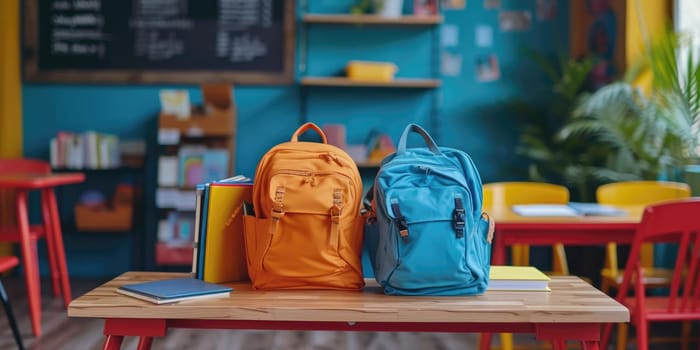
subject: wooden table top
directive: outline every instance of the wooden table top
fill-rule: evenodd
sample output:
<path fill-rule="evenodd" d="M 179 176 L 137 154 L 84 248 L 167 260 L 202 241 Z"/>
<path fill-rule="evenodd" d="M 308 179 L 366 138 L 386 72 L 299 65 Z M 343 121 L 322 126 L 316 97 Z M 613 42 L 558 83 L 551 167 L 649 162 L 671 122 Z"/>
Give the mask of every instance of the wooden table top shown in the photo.
<path fill-rule="evenodd" d="M 640 222 L 645 207 L 641 206 L 615 206 L 625 211 L 628 215 L 614 216 L 522 216 L 512 211 L 511 207 L 498 206 L 494 207 L 484 207 L 483 211 L 493 218 L 498 228 L 498 225 L 525 224 L 593 224 L 597 223 L 606 224 L 632 224 L 636 225 Z"/>
<path fill-rule="evenodd" d="M 186 301 L 170 304 L 157 305 L 117 293 L 115 289 L 121 285 L 159 279 L 183 277 L 190 274 L 155 272 L 127 272 L 72 301 L 68 310 L 69 317 L 177 319 L 234 320 L 291 321 L 417 322 L 516 323 L 581 323 L 626 322 L 630 319 L 628 310 L 613 299 L 575 276 L 552 277 L 550 284 L 551 292 L 488 292 L 480 296 L 450 297 L 432 297 L 392 296 L 384 295 L 373 280 L 367 280 L 368 285 L 362 292 L 293 290 L 287 291 L 257 291 L 252 289 L 249 283 L 230 283 L 234 290 L 229 297 Z"/>
<path fill-rule="evenodd" d="M 1 173 L 0 174 L 0 188 L 34 189 L 37 189 L 71 184 L 82 183 L 85 179 L 85 174 L 78 172 L 73 173 L 62 173 L 40 174 Z"/>

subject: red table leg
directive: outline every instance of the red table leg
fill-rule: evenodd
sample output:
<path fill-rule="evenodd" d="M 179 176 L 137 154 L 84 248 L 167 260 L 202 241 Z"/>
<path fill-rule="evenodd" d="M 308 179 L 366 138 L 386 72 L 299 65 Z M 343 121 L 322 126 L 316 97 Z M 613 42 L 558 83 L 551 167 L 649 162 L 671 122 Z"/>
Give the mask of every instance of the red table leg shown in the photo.
<path fill-rule="evenodd" d="M 103 350 L 116 350 L 120 349 L 122 344 L 123 338 L 123 336 L 120 336 L 107 334 L 105 337 L 105 342 L 103 348 Z"/>
<path fill-rule="evenodd" d="M 491 345 L 492 337 L 493 333 L 481 333 L 480 335 L 479 342 L 478 346 L 479 350 L 489 350 Z"/>
<path fill-rule="evenodd" d="M 561 339 L 557 339 L 552 341 L 553 349 L 556 350 L 566 350 L 566 344 L 565 340 Z"/>
<path fill-rule="evenodd" d="M 56 248 L 54 239 L 51 210 L 49 205 L 50 200 L 46 189 L 42 189 L 41 194 L 42 220 L 47 244 L 47 248 L 51 280 L 52 290 L 54 297 L 61 295 L 60 286 L 60 277 L 58 271 L 58 263 L 56 257 Z"/>
<path fill-rule="evenodd" d="M 598 342 L 594 341 L 581 341 L 581 349 L 584 350 L 599 350 L 599 346 Z"/>
<path fill-rule="evenodd" d="M 51 212 L 52 219 L 52 232 L 54 236 L 55 255 L 58 263 L 58 268 L 64 301 L 65 308 L 67 308 L 72 298 L 70 283 L 66 263 L 61 227 L 55 194 L 53 189 L 46 189 L 47 194 L 46 194 L 49 199 L 49 208 Z"/>
<path fill-rule="evenodd" d="M 140 336 L 139 342 L 137 348 L 137 350 L 147 350 L 151 349 L 152 341 L 153 343 L 153 337 L 143 336 L 141 338 Z"/>
<path fill-rule="evenodd" d="M 27 209 L 27 192 L 19 190 L 16 195 L 17 222 L 20 233 L 20 242 L 22 254 L 22 261 L 25 272 L 25 276 L 29 307 L 33 332 L 36 337 L 41 336 L 41 299 L 37 249 L 35 240 L 30 239 L 28 214 Z"/>
<path fill-rule="evenodd" d="M 494 242 L 492 250 L 492 265 L 505 265 L 506 261 L 506 246 L 504 240 L 500 236 L 500 232 L 497 228 L 495 233 L 493 242 Z"/>

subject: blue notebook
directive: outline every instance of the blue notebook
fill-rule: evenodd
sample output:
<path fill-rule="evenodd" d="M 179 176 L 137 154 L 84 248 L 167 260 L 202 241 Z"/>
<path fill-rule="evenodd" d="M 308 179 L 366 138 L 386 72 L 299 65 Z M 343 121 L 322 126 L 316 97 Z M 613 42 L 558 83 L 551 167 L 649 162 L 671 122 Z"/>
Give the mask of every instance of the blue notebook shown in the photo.
<path fill-rule="evenodd" d="M 117 292 L 154 303 L 161 304 L 187 300 L 217 297 L 227 297 L 233 288 L 226 286 L 210 283 L 194 278 L 186 277 L 188 278 L 182 278 L 153 281 L 125 285 L 118 288 Z"/>

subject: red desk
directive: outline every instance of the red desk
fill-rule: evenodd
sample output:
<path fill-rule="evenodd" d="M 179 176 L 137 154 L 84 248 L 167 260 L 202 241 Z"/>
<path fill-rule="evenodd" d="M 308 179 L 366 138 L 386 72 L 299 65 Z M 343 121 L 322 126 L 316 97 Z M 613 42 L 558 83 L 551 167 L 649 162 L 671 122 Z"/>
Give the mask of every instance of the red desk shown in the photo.
<path fill-rule="evenodd" d="M 628 322 L 630 313 L 625 307 L 577 277 L 569 276 L 554 277 L 550 284 L 552 292 L 505 292 L 489 291 L 482 295 L 461 297 L 395 296 L 384 295 L 372 280 L 362 292 L 305 290 L 261 291 L 252 290 L 250 283 L 231 283 L 234 290 L 228 298 L 207 299 L 158 305 L 117 293 L 115 289 L 122 285 L 137 282 L 187 276 L 182 274 L 145 272 L 127 272 L 78 298 L 70 304 L 68 311 L 70 317 L 104 318 L 105 349 L 119 349 L 124 336 L 140 336 L 138 349 L 149 349 L 154 337 L 165 337 L 169 328 L 238 329 L 363 331 L 417 332 L 520 332 L 533 334 L 539 339 L 552 340 L 557 349 L 563 349 L 564 340 L 580 341 L 582 349 L 599 349 L 600 325 L 607 323 Z"/>
<path fill-rule="evenodd" d="M 64 303 L 67 308 L 72 298 L 66 263 L 59 214 L 54 191 L 55 187 L 83 182 L 85 178 L 83 173 L 35 174 L 0 173 L 0 188 L 16 190 L 17 227 L 0 233 L 3 241 L 15 241 L 20 243 L 22 254 L 22 263 L 24 268 L 33 332 L 38 337 L 41 333 L 41 302 L 38 259 L 36 241 L 36 233 L 30 230 L 28 215 L 28 193 L 33 190 L 41 191 L 41 201 L 43 230 L 47 243 L 49 262 L 51 273 L 53 292 L 55 296 L 62 295 Z"/>
<path fill-rule="evenodd" d="M 522 216 L 513 212 L 510 207 L 493 207 L 484 209 L 495 222 L 495 232 L 492 249 L 492 265 L 506 265 L 507 247 L 517 244 L 538 245 L 551 246 L 558 243 L 566 245 L 603 245 L 609 242 L 628 244 L 632 243 L 636 227 L 641 220 L 644 207 L 640 206 L 619 207 L 628 213 L 624 216 L 602 216 L 550 217 Z M 491 333 L 483 333 L 481 340 L 481 350 L 488 349 L 491 341 Z"/>
<path fill-rule="evenodd" d="M 527 217 L 516 214 L 509 208 L 503 207 L 483 208 L 495 222 L 495 233 L 492 250 L 492 265 L 502 265 L 506 263 L 506 248 L 515 244 L 541 245 L 550 246 L 560 242 L 566 245 L 600 245 L 610 242 L 628 244 L 632 242 L 635 229 L 640 221 L 644 208 L 640 206 L 620 207 L 629 214 L 625 216 L 588 216 L 566 217 Z"/>

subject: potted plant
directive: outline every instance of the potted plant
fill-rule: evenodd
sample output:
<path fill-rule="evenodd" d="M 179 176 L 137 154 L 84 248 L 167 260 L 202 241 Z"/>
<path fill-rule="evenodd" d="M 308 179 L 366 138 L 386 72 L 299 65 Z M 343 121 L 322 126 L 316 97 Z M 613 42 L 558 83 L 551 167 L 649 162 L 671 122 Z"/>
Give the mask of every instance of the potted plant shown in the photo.
<path fill-rule="evenodd" d="M 572 120 L 562 129 L 558 136 L 563 140 L 587 137 L 592 141 L 592 145 L 606 150 L 605 163 L 593 169 L 594 176 L 601 182 L 645 179 L 650 180 L 666 179 L 681 180 L 682 171 L 696 156 L 696 148 L 698 144 L 698 125 L 700 121 L 700 98 L 698 88 L 700 84 L 700 67 L 691 48 L 683 56 L 679 56 L 679 51 L 690 43 L 680 35 L 670 32 L 651 45 L 642 61 L 631 68 L 622 81 L 608 85 L 581 99 L 574 111 Z M 653 81 L 651 91 L 647 94 L 630 84 L 645 70 L 651 71 Z"/>
<path fill-rule="evenodd" d="M 593 187 L 588 180 L 589 176 L 572 177 L 567 175 L 576 167 L 582 171 L 588 169 L 591 161 L 599 157 L 593 156 L 598 150 L 588 148 L 588 143 L 583 139 L 579 140 L 573 139 L 564 140 L 557 136 L 558 132 L 570 119 L 578 97 L 587 89 L 587 78 L 593 66 L 592 61 L 588 59 L 576 60 L 560 55 L 556 60 L 535 52 L 526 50 L 522 54 L 536 64 L 541 72 L 547 77 L 544 86 L 533 86 L 530 81 L 525 91 L 533 92 L 533 97 L 511 100 L 508 104 L 508 108 L 517 117 L 522 128 L 516 149 L 516 153 L 523 157 L 527 163 L 528 178 L 533 181 L 545 182 L 566 185 L 576 200 L 584 201 L 589 197 Z"/>

